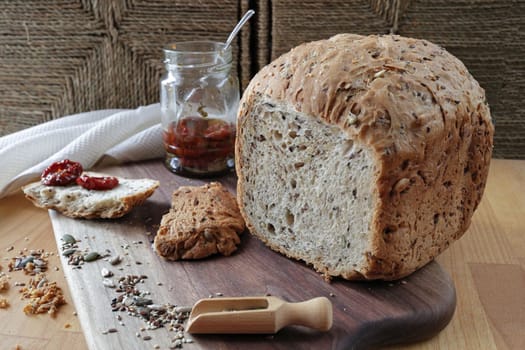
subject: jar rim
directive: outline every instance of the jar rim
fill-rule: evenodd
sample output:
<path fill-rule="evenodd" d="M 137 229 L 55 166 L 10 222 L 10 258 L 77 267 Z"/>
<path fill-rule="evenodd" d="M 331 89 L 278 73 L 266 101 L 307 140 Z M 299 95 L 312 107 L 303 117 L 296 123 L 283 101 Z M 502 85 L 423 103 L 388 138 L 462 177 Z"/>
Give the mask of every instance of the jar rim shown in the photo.
<path fill-rule="evenodd" d="M 186 41 L 174 42 L 167 45 L 163 49 L 165 57 L 164 63 L 168 65 L 183 68 L 194 68 L 215 66 L 219 65 L 230 64 L 232 60 L 232 47 L 230 46 L 225 50 L 225 43 L 215 41 L 197 40 L 195 41 Z"/>
<path fill-rule="evenodd" d="M 226 44 L 222 42 L 207 40 L 194 40 L 192 41 L 176 41 L 168 44 L 162 49 L 165 53 L 167 52 L 193 54 L 205 54 L 214 52 L 223 51 Z M 203 48 L 206 44 L 211 49 L 189 49 L 186 47 L 194 47 L 201 45 Z M 231 51 L 231 46 L 226 50 L 227 51 Z"/>

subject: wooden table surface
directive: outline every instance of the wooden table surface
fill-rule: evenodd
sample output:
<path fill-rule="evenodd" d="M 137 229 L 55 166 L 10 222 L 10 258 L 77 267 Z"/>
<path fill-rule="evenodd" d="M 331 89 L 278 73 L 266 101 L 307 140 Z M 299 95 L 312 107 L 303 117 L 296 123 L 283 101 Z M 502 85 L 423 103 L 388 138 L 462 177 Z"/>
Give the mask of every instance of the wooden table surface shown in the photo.
<path fill-rule="evenodd" d="M 457 295 L 457 308 L 452 321 L 439 335 L 425 342 L 396 348 L 411 349 L 525 349 L 525 161 L 509 160 L 493 160 L 484 197 L 474 216 L 471 227 L 463 237 L 436 259 L 450 275 L 455 283 Z M 10 306 L 6 309 L 0 309 L 0 339 L 1 349 L 67 349 L 83 350 L 87 347 L 62 270 L 60 263 L 49 217 L 46 211 L 33 207 L 20 193 L 0 200 L 0 272 L 10 275 L 10 289 L 0 293 L 0 298 L 8 299 Z M 58 315 L 54 318 L 47 315 L 28 316 L 23 313 L 24 302 L 20 296 L 16 282 L 27 282 L 30 278 L 19 271 L 8 272 L 7 266 L 9 259 L 25 249 L 41 249 L 55 253 L 49 260 L 48 279 L 57 282 L 62 288 L 68 303 L 59 309 Z M 191 343 L 184 347 L 190 349 Z"/>

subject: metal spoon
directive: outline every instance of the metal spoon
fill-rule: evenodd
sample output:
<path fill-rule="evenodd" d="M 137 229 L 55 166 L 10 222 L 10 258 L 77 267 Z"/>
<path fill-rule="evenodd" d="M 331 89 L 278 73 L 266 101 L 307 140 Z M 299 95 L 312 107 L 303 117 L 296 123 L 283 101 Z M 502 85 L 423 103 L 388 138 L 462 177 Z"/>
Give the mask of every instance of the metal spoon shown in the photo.
<path fill-rule="evenodd" d="M 231 43 L 242 27 L 255 13 L 255 11 L 253 10 L 248 10 L 240 20 L 234 28 L 228 38 L 222 51 L 226 51 L 227 49 L 231 44 Z"/>

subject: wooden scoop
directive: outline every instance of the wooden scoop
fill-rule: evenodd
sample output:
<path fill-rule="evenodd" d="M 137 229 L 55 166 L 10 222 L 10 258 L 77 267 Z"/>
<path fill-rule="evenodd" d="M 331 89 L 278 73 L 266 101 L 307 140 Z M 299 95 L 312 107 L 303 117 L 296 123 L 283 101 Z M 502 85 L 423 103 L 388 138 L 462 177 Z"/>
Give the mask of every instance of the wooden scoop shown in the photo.
<path fill-rule="evenodd" d="M 331 302 L 325 297 L 318 297 L 303 302 L 289 303 L 271 295 L 264 297 L 247 297 L 202 299 L 195 304 L 191 312 L 186 330 L 188 333 L 215 334 L 221 333 L 232 334 L 252 334 L 259 333 L 272 334 L 289 325 L 301 325 L 321 331 L 327 331 L 331 328 L 333 315 Z"/>

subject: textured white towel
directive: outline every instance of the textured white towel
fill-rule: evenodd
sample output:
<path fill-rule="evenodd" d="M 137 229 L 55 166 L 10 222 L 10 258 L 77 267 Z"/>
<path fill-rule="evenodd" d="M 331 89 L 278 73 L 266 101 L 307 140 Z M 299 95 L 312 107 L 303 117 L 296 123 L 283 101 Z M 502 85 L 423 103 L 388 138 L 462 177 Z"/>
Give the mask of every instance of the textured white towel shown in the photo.
<path fill-rule="evenodd" d="M 23 185 L 36 179 L 49 164 L 67 158 L 81 163 L 85 169 L 89 169 L 104 157 L 111 157 L 114 161 L 123 162 L 136 161 L 163 157 L 164 153 L 162 143 L 160 120 L 160 107 L 158 103 L 133 110 L 103 110 L 72 115 L 50 121 L 0 138 L 0 198 L 15 192 Z"/>

